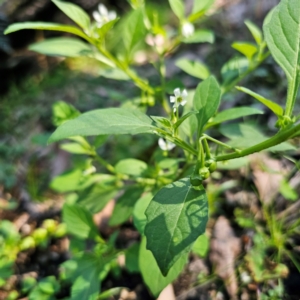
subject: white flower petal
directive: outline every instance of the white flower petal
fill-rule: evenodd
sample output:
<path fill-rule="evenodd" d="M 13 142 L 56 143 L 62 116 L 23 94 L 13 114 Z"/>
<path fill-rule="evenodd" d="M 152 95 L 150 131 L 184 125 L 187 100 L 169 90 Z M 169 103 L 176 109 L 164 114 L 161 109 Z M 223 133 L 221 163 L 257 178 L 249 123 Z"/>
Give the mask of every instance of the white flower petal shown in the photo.
<path fill-rule="evenodd" d="M 167 144 L 167 147 L 169 151 L 173 149 L 176 145 L 174 143 L 167 141 L 166 140 Z"/>
<path fill-rule="evenodd" d="M 180 90 L 181 89 L 177 88 L 174 90 L 174 94 L 176 97 L 180 97 L 181 95 Z"/>
<path fill-rule="evenodd" d="M 159 147 L 164 151 L 168 150 L 167 149 L 167 144 L 164 140 L 163 138 L 159 138 L 158 143 Z"/>
<path fill-rule="evenodd" d="M 194 34 L 195 29 L 193 24 L 188 22 L 185 22 L 182 27 L 182 35 L 187 38 L 188 37 L 189 37 Z"/>
<path fill-rule="evenodd" d="M 108 11 L 106 7 L 106 6 L 101 3 L 102 4 L 99 4 L 98 8 L 100 13 L 103 17 L 107 17 L 108 15 Z"/>
<path fill-rule="evenodd" d="M 175 103 L 176 101 L 176 97 L 172 96 L 170 96 L 170 101 L 171 103 Z"/>
<path fill-rule="evenodd" d="M 96 22 L 101 23 L 102 21 L 102 17 L 99 13 L 98 11 L 95 11 L 91 14 L 93 14 L 93 18 L 94 18 Z"/>
<path fill-rule="evenodd" d="M 175 106 L 173 106 L 173 112 L 175 113 L 177 109 L 177 107 Z"/>
<path fill-rule="evenodd" d="M 181 94 L 183 98 L 185 98 L 189 95 L 188 94 L 185 88 L 182 92 L 182 94 Z"/>
<path fill-rule="evenodd" d="M 183 106 L 187 103 L 187 102 L 188 101 L 184 100 L 179 103 Z"/>
<path fill-rule="evenodd" d="M 117 15 L 115 11 L 111 11 L 108 13 L 108 17 L 111 22 L 113 20 L 116 19 Z"/>

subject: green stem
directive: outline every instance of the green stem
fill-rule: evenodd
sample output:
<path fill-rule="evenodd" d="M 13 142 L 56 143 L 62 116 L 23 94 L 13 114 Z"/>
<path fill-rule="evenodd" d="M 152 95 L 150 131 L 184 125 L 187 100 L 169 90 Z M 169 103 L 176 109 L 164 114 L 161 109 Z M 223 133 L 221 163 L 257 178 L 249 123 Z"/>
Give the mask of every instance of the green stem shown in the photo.
<path fill-rule="evenodd" d="M 211 155 L 209 146 L 206 138 L 204 138 L 203 141 L 203 145 L 205 150 L 206 158 L 209 159 L 211 158 Z"/>
<path fill-rule="evenodd" d="M 296 77 L 296 78 L 290 81 L 289 79 L 288 84 L 288 92 L 286 106 L 285 111 L 285 115 L 289 116 L 290 117 L 292 116 L 293 110 L 295 103 L 299 85 L 299 79 L 297 74 Z"/>
<path fill-rule="evenodd" d="M 216 157 L 216 161 L 221 161 L 233 159 L 238 158 L 249 155 L 253 153 L 262 151 L 269 148 L 277 145 L 287 140 L 298 132 L 300 131 L 300 124 L 298 124 L 294 126 L 285 130 L 278 132 L 277 134 L 270 138 L 265 141 L 248 148 L 245 149 L 238 152 L 222 155 Z"/>
<path fill-rule="evenodd" d="M 115 168 L 110 164 L 107 162 L 102 158 L 98 155 L 97 155 L 93 157 L 95 158 L 94 159 L 100 163 L 102 165 L 110 172 L 114 174 L 116 174 Z"/>
<path fill-rule="evenodd" d="M 125 65 L 107 51 L 100 45 L 98 44 L 93 43 L 102 54 L 115 64 L 116 67 L 120 69 L 129 76 L 140 89 L 146 92 L 151 95 L 155 94 L 155 93 L 154 89 L 150 86 L 148 84 L 145 80 L 143 80 L 136 75 L 127 65 Z"/>
<path fill-rule="evenodd" d="M 238 149 L 224 143 L 209 136 L 205 134 L 203 134 L 203 138 L 204 137 L 209 140 L 219 145 L 229 149 L 235 151 L 239 153 L 241 150 Z"/>

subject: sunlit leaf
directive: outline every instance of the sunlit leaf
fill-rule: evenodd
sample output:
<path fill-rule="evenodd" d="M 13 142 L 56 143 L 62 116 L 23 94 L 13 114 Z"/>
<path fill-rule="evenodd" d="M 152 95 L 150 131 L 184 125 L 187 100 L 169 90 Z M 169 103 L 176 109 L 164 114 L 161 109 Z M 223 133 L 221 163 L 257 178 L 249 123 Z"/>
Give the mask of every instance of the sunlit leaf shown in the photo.
<path fill-rule="evenodd" d="M 177 60 L 175 64 L 178 67 L 188 74 L 197 78 L 204 79 L 205 79 L 210 76 L 210 72 L 206 65 L 198 61 L 192 61 L 184 58 L 180 58 L 182 59 Z"/>
<path fill-rule="evenodd" d="M 198 236 L 204 233 L 208 217 L 208 206 L 206 193 L 202 186 L 196 188 L 190 185 L 190 178 L 185 178 L 164 187 L 155 195 L 146 211 L 147 220 L 147 224 L 145 228 L 145 234 L 147 238 L 147 248 L 152 252 L 163 275 L 166 276 L 171 268 L 180 258 L 188 253 Z"/>
<path fill-rule="evenodd" d="M 272 111 L 278 116 L 282 116 L 284 112 L 282 107 L 276 103 L 246 88 L 242 87 L 236 87 L 236 89 L 245 93 L 255 98 L 256 99 L 271 110 Z"/>
<path fill-rule="evenodd" d="M 133 109 L 129 110 L 122 108 L 108 108 L 106 109 L 100 109 L 91 111 L 83 114 L 76 118 L 66 122 L 57 128 L 48 141 L 50 143 L 66 138 L 79 135 L 84 136 L 100 135 L 119 134 L 128 134 L 151 133 L 157 128 L 152 125 L 152 121 L 149 117 L 138 110 Z"/>
<path fill-rule="evenodd" d="M 78 57 L 83 56 L 90 56 L 93 52 L 91 46 L 79 40 L 74 38 L 61 37 L 59 38 L 55 38 L 47 39 L 31 45 L 29 47 L 30 50 L 46 55 L 51 56 Z"/>
<path fill-rule="evenodd" d="M 52 0 L 53 3 L 63 12 L 71 19 L 81 27 L 84 29 L 88 29 L 90 26 L 90 18 L 88 14 L 78 6 L 72 3 L 63 1 L 56 0 Z"/>

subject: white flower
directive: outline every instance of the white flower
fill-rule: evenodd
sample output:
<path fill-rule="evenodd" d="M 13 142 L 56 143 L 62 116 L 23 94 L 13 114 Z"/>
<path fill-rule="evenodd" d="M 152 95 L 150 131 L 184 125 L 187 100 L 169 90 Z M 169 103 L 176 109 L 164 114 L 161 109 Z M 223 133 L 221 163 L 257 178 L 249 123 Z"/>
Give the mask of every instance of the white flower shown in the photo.
<path fill-rule="evenodd" d="M 176 111 L 179 106 L 180 105 L 184 106 L 187 102 L 186 97 L 187 99 L 188 94 L 186 90 L 184 89 L 181 94 L 179 87 L 174 90 L 174 95 L 176 96 L 171 96 L 170 98 L 170 102 L 175 104 L 173 106 L 173 111 L 176 112 Z"/>
<path fill-rule="evenodd" d="M 193 35 L 195 30 L 195 28 L 193 24 L 189 22 L 185 22 L 182 27 L 182 35 L 186 38 L 187 38 Z"/>
<path fill-rule="evenodd" d="M 94 11 L 93 14 L 93 16 L 97 24 L 98 29 L 99 28 L 110 21 L 116 19 L 117 15 L 115 11 L 108 11 L 106 7 L 102 4 L 99 4 L 98 9 L 98 11 Z"/>
<path fill-rule="evenodd" d="M 171 142 L 170 142 L 166 140 L 166 142 L 163 138 L 159 138 L 158 143 L 159 147 L 164 151 L 169 151 L 173 149 L 176 145 Z"/>

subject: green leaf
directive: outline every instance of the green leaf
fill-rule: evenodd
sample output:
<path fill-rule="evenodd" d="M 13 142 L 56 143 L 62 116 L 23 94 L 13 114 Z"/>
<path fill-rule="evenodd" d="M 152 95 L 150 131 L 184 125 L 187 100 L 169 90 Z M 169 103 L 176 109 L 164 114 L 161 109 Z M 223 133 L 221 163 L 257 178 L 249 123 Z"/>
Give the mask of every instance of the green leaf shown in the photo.
<path fill-rule="evenodd" d="M 198 138 L 201 135 L 204 127 L 211 117 L 216 113 L 220 103 L 221 95 L 221 90 L 217 81 L 214 76 L 211 76 L 202 82 L 198 85 L 193 99 L 193 103 L 194 109 L 198 111 L 198 114 L 196 115 L 198 123 Z"/>
<path fill-rule="evenodd" d="M 252 58 L 255 53 L 257 53 L 258 49 L 256 46 L 250 43 L 246 42 L 234 42 L 231 47 L 235 49 L 247 57 L 247 58 L 250 62 Z"/>
<path fill-rule="evenodd" d="M 100 300 L 105 300 L 110 299 L 114 296 L 116 296 L 121 293 L 121 291 L 125 288 L 123 287 L 116 287 L 105 291 L 99 295 L 97 299 Z"/>
<path fill-rule="evenodd" d="M 131 215 L 133 211 L 135 203 L 136 203 L 142 194 L 144 190 L 144 188 L 131 187 L 126 190 L 122 196 L 118 199 L 111 217 L 109 221 L 109 225 L 111 226 L 115 226 L 120 224 L 126 221 Z"/>
<path fill-rule="evenodd" d="M 90 27 L 90 18 L 88 14 L 78 6 L 72 3 L 56 0 L 52 0 L 53 3 L 63 12 L 71 19 L 82 28 L 85 29 L 89 29 Z"/>
<path fill-rule="evenodd" d="M 84 146 L 78 143 L 67 143 L 60 145 L 60 147 L 63 150 L 73 154 L 79 154 L 94 155 L 95 153 L 92 149 L 84 147 Z"/>
<path fill-rule="evenodd" d="M 81 300 L 85 299 L 90 300 L 94 300 L 98 299 L 98 296 L 100 292 L 100 284 L 99 275 L 104 268 L 107 262 L 101 256 L 93 254 L 85 254 L 80 257 L 75 259 L 77 267 L 75 272 L 73 275 L 73 284 L 71 290 L 71 296 L 70 300 Z"/>
<path fill-rule="evenodd" d="M 28 49 L 45 55 L 52 56 L 75 57 L 85 56 L 89 56 L 92 52 L 91 46 L 77 39 L 68 37 L 62 37 L 56 38 L 47 39 L 43 41 L 36 43 L 30 45 Z"/>
<path fill-rule="evenodd" d="M 82 176 L 82 170 L 78 169 L 77 169 L 70 171 L 55 177 L 51 182 L 50 187 L 54 190 L 61 193 L 69 192 L 74 191 L 76 190 L 81 180 Z"/>
<path fill-rule="evenodd" d="M 133 109 L 129 110 L 122 108 L 108 108 L 106 109 L 100 109 L 88 112 L 81 115 L 78 118 L 68 121 L 57 128 L 55 132 L 51 136 L 48 142 L 51 143 L 66 138 L 79 135 L 84 136 L 98 135 L 123 134 L 152 133 L 155 128 L 152 124 L 152 121 L 149 117 L 138 110 Z"/>
<path fill-rule="evenodd" d="M 79 193 L 78 198 L 76 202 L 79 206 L 83 207 L 89 211 L 93 214 L 97 213 L 103 209 L 109 201 L 113 199 L 117 193 L 118 191 L 114 185 L 110 185 L 109 183 L 106 184 L 101 182 L 93 185 Z"/>
<path fill-rule="evenodd" d="M 151 251 L 146 249 L 146 245 L 147 241 L 145 236 L 143 236 L 142 241 L 140 246 L 139 257 L 139 265 L 142 275 L 144 281 L 154 296 L 157 297 L 164 288 L 170 283 L 176 279 L 183 269 L 187 261 L 188 255 L 186 254 L 181 255 L 177 261 L 170 269 L 167 276 L 163 276 Z"/>
<path fill-rule="evenodd" d="M 152 193 L 147 193 L 147 194 L 141 197 L 136 203 L 134 207 L 133 214 L 133 221 L 136 228 L 140 233 L 140 234 L 144 234 L 144 229 L 146 225 L 147 221 L 147 219 L 145 213 L 145 212 L 151 201 L 153 197 Z"/>
<path fill-rule="evenodd" d="M 255 98 L 256 99 L 271 110 L 272 111 L 278 116 L 282 116 L 284 112 L 282 107 L 276 103 L 272 101 L 267 99 L 260 95 L 246 88 L 242 87 L 236 87 L 236 89 L 245 93 Z"/>
<path fill-rule="evenodd" d="M 140 243 L 136 243 L 126 250 L 125 255 L 125 265 L 127 270 L 131 273 L 138 273 L 140 272 L 139 263 L 139 257 Z"/>
<path fill-rule="evenodd" d="M 237 78 L 246 71 L 249 67 L 249 62 L 247 58 L 243 57 L 234 57 L 225 63 L 221 70 L 221 76 L 222 74 L 223 81 L 222 85 L 225 86 L 230 83 Z"/>
<path fill-rule="evenodd" d="M 50 295 L 52 295 L 56 293 L 59 289 L 59 285 L 54 276 L 49 276 L 41 280 L 38 284 L 39 289 L 44 293 Z"/>
<path fill-rule="evenodd" d="M 141 176 L 142 176 L 145 171 L 147 170 L 148 166 L 146 163 L 140 160 L 136 159 L 130 159 L 132 158 L 128 159 L 124 159 L 119 161 L 115 166 L 115 171 L 118 173 L 134 176 L 136 177 Z"/>
<path fill-rule="evenodd" d="M 68 120 L 74 119 L 80 115 L 80 112 L 72 105 L 63 101 L 56 101 L 52 106 L 52 115 L 53 113 L 52 121 L 55 126 L 59 126 L 60 125 Z"/>
<path fill-rule="evenodd" d="M 225 110 L 217 114 L 212 120 L 212 121 L 207 124 L 206 129 L 208 128 L 224 122 L 242 117 L 243 117 L 256 114 L 263 114 L 263 111 L 260 110 L 256 108 L 250 107 L 235 107 L 237 108 L 233 108 L 226 110 Z"/>
<path fill-rule="evenodd" d="M 262 32 L 259 27 L 258 28 L 255 24 L 248 20 L 247 20 L 244 22 L 245 24 L 248 28 L 251 33 L 257 44 L 258 45 L 260 45 L 262 42 L 263 41 Z"/>
<path fill-rule="evenodd" d="M 89 39 L 88 38 L 81 30 L 76 27 L 68 25 L 56 24 L 57 23 L 39 22 L 23 22 L 21 23 L 16 23 L 11 25 L 6 29 L 4 33 L 7 34 L 21 30 L 26 29 L 48 30 L 59 31 L 71 33 L 79 36 L 85 39 Z"/>
<path fill-rule="evenodd" d="M 205 257 L 207 255 L 209 248 L 209 239 L 206 234 L 202 234 L 204 235 L 199 236 L 195 243 L 194 244 L 192 248 L 192 251 L 201 257 Z"/>
<path fill-rule="evenodd" d="M 185 10 L 184 4 L 182 0 L 169 0 L 169 4 L 170 4 L 172 10 L 177 17 L 181 20 L 184 18 L 184 14 Z"/>
<path fill-rule="evenodd" d="M 178 60 L 177 60 L 175 64 L 176 66 L 188 74 L 197 78 L 204 79 L 205 79 L 210 76 L 210 72 L 206 65 L 202 63 L 197 61 L 193 61 L 183 58 Z"/>
<path fill-rule="evenodd" d="M 204 233 L 208 217 L 208 208 L 207 197 L 203 186 L 196 188 L 190 185 L 190 178 L 185 178 L 164 187 L 155 195 L 146 211 L 147 220 L 147 224 L 145 228 L 145 234 L 147 238 L 147 248 L 152 252 L 163 275 L 166 276 L 171 268 L 180 257 L 188 253 L 197 238 Z"/>
<path fill-rule="evenodd" d="M 182 39 L 182 42 L 187 44 L 194 43 L 214 43 L 215 38 L 213 32 L 209 30 L 196 30 L 192 36 Z"/>
<path fill-rule="evenodd" d="M 192 11 L 193 13 L 197 13 L 201 11 L 205 11 L 211 7 L 215 0 L 194 0 L 193 10 Z"/>
<path fill-rule="evenodd" d="M 280 183 L 280 192 L 286 200 L 294 201 L 298 200 L 298 194 L 294 188 L 292 188 L 288 181 L 284 179 Z"/>
<path fill-rule="evenodd" d="M 197 114 L 197 112 L 193 111 L 190 112 L 181 117 L 174 125 L 174 130 L 175 130 L 188 118 L 193 115 Z"/>
<path fill-rule="evenodd" d="M 145 34 L 146 30 L 144 23 L 143 9 L 139 7 L 139 9 L 132 11 L 127 17 L 124 24 L 123 25 L 123 36 L 122 34 L 124 44 L 127 51 L 129 53 L 131 52 L 135 45 L 141 41 Z"/>
<path fill-rule="evenodd" d="M 63 220 L 66 224 L 68 232 L 72 234 L 81 239 L 94 238 L 98 236 L 98 231 L 93 221 L 92 214 L 86 209 L 75 204 L 73 205 L 64 204 L 62 213 L 63 215 Z"/>
<path fill-rule="evenodd" d="M 266 20 L 263 27 L 264 35 L 269 49 L 273 57 L 285 72 L 288 79 L 288 100 L 293 105 L 297 96 L 300 80 L 300 2 L 297 0 L 282 0 Z M 292 112 L 289 111 L 288 114 Z"/>

